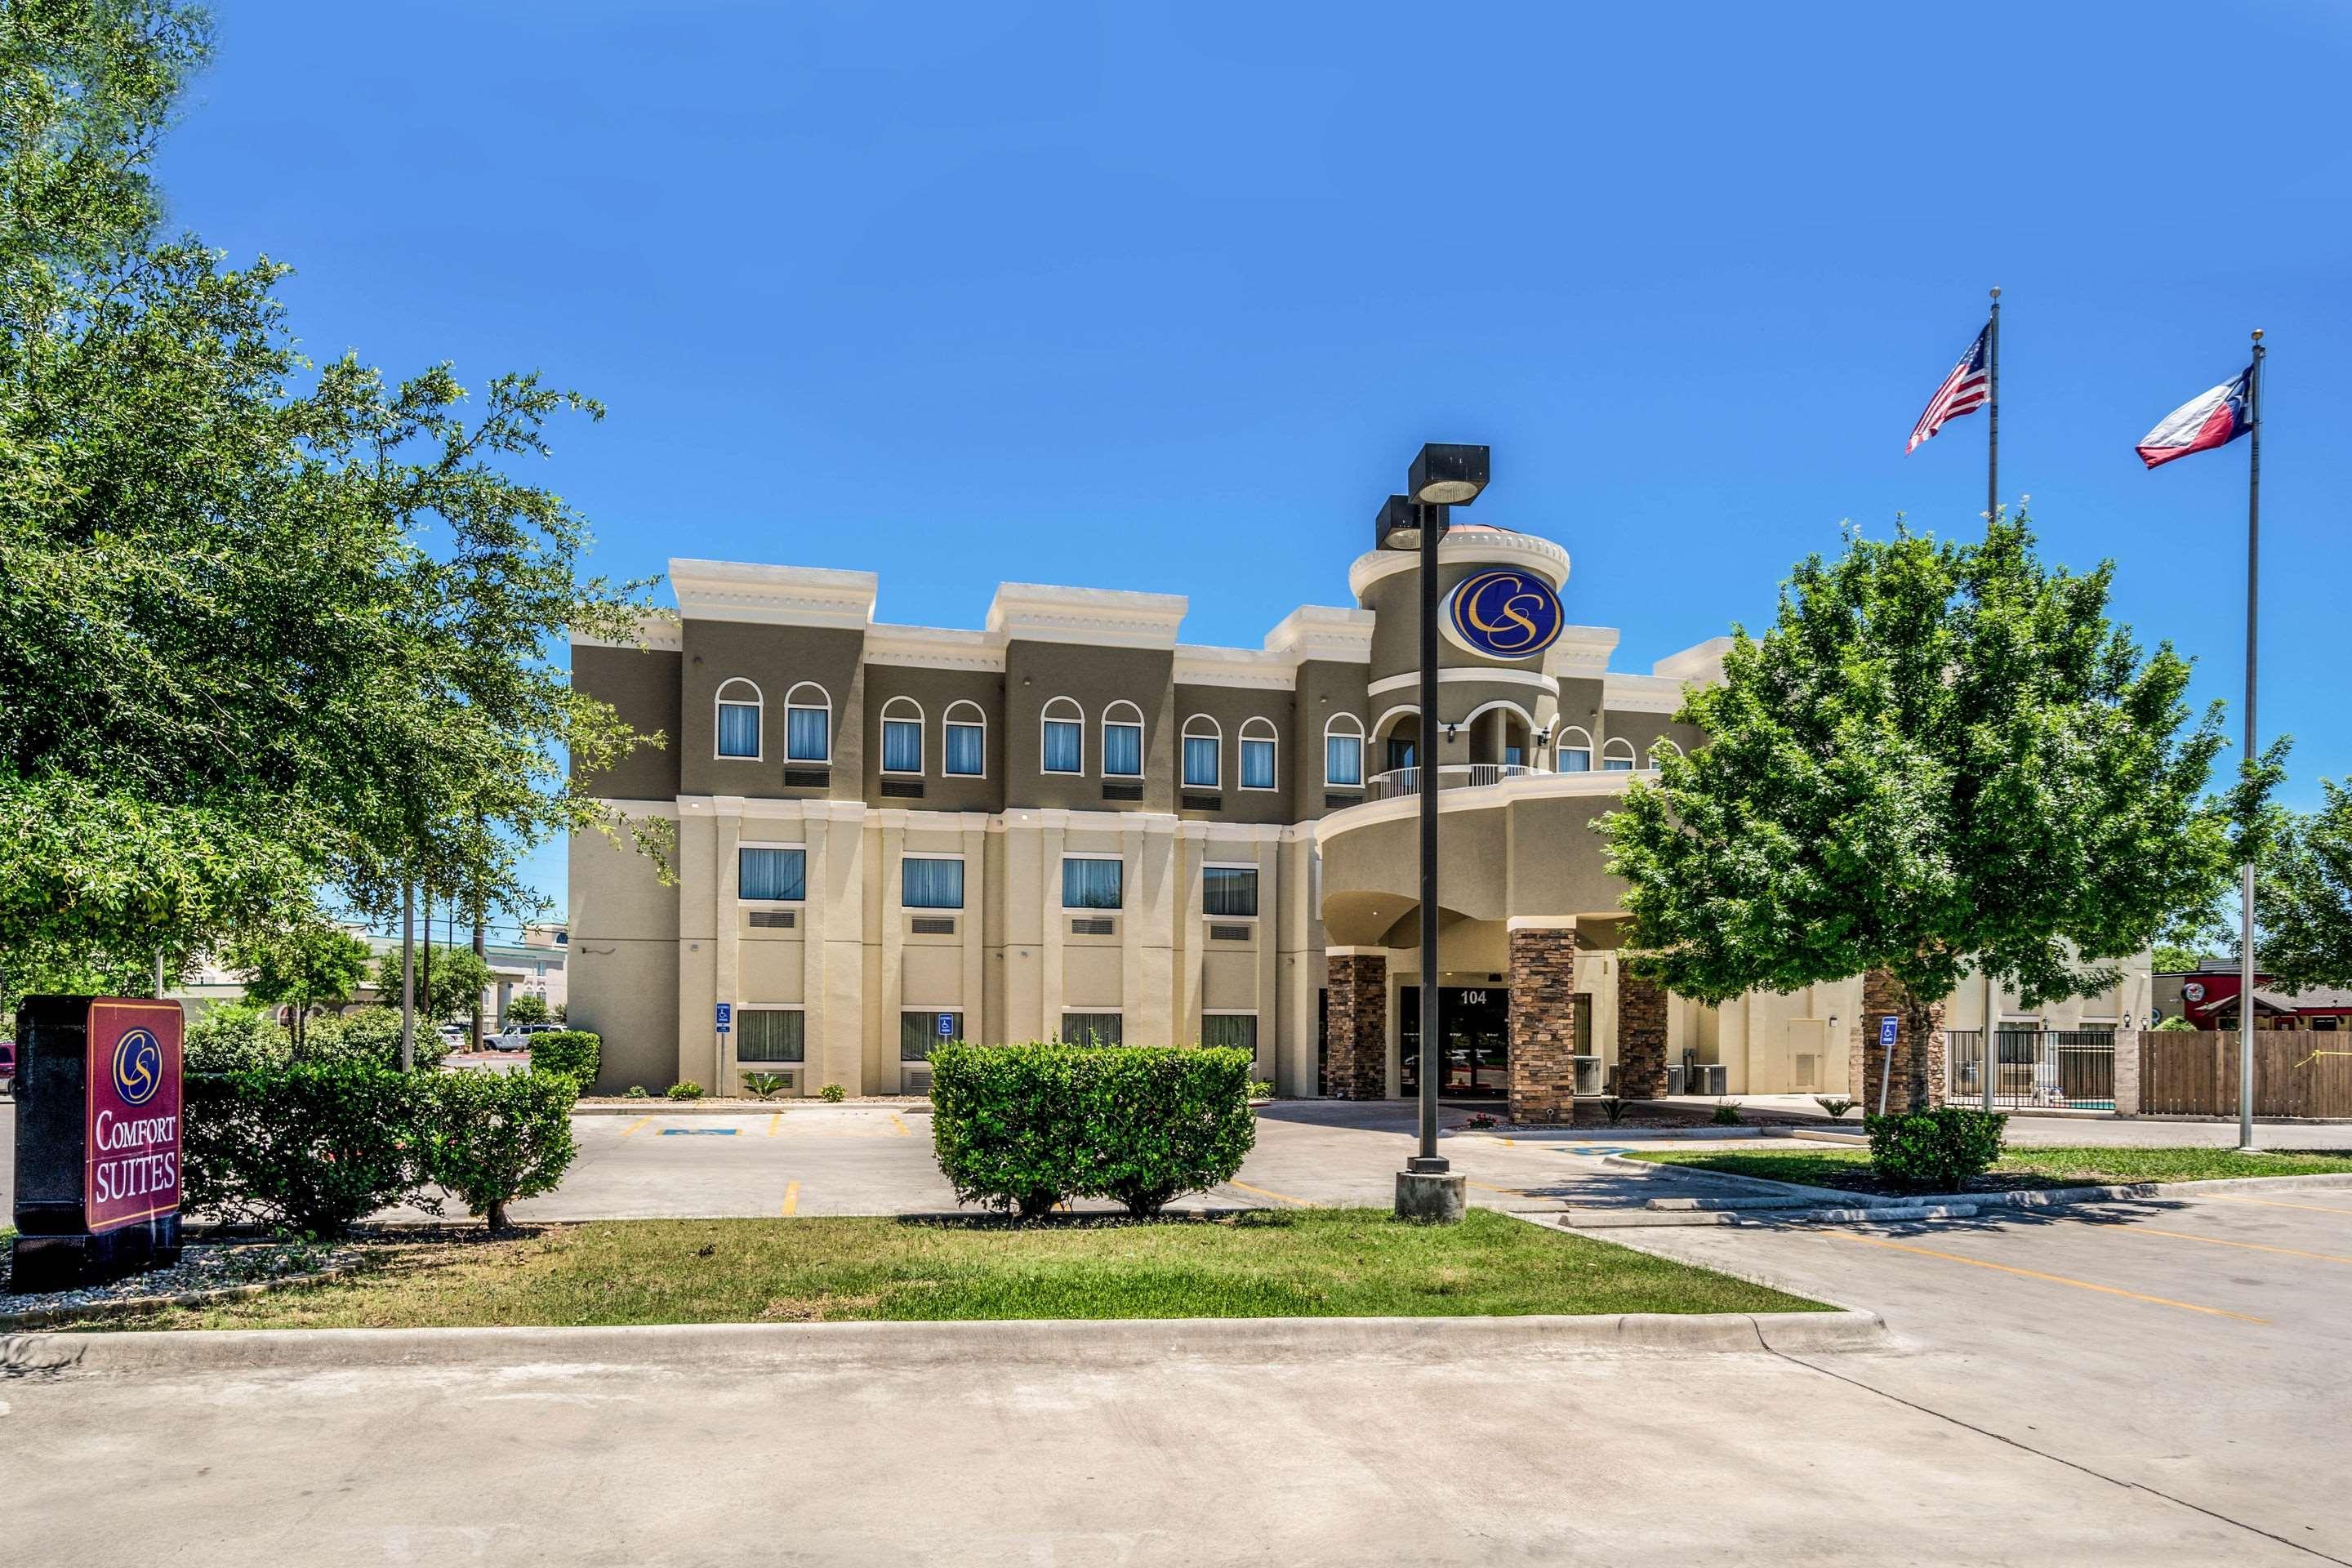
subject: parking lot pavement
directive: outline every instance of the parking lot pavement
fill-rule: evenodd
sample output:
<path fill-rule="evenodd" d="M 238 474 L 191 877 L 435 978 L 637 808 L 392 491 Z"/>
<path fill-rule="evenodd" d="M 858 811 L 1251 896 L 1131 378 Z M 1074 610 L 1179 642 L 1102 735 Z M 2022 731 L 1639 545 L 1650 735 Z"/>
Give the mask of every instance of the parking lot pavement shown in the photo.
<path fill-rule="evenodd" d="M 1806 1359 L 1840 1379 L 1948 1422 L 1956 1434 L 1982 1433 L 2336 1562 L 2352 1560 L 2352 1515 L 2339 1480 L 2352 1457 L 2352 1324 L 2342 1310 L 2352 1284 L 2352 1189 L 2294 1189 L 2041 1213 L 2013 1212 L 1936 1226 L 1611 1231 L 1610 1239 L 1884 1313 L 1908 1353 Z M 2007 1508 L 1995 1489 L 1979 1494 L 1993 1517 Z"/>

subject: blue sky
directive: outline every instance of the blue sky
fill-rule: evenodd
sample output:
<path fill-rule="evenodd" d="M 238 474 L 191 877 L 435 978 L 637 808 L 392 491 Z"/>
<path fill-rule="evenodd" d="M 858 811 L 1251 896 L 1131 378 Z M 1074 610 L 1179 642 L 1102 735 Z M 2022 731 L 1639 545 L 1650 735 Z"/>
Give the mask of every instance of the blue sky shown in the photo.
<path fill-rule="evenodd" d="M 974 626 L 1003 578 L 1188 593 L 1188 640 L 1250 645 L 1298 602 L 1345 603 L 1344 570 L 1423 439 L 1490 442 L 1496 475 L 1476 517 L 1557 538 L 1572 552 L 1571 618 L 1622 627 L 1624 668 L 1769 614 L 1788 564 L 1857 523 L 1967 529 L 1982 506 L 1985 419 L 1970 416 L 1906 459 L 1910 424 L 2004 287 L 2002 492 L 2027 495 L 2053 560 L 2117 560 L 2120 616 L 2198 658 L 2198 696 L 2236 699 L 2242 675 L 2245 444 L 2144 473 L 2131 447 L 2165 412 L 2244 364 L 2249 327 L 2268 330 L 2262 729 L 2295 734 L 2294 800 L 2352 769 L 2343 657 L 2352 440 L 2352 144 L 2340 121 L 2352 14 L 2336 5 L 1800 6 L 422 4 L 386 8 L 223 1 L 218 50 L 163 160 L 176 219 L 238 258 L 264 251 L 298 268 L 284 294 L 314 356 L 352 350 L 395 373 L 449 358 L 468 379 L 529 367 L 606 400 L 609 419 L 562 428 L 549 479 L 594 520 L 602 571 L 656 573 L 672 553 L 878 570 L 883 619 Z M 560 900 L 558 849 L 534 863 Z"/>

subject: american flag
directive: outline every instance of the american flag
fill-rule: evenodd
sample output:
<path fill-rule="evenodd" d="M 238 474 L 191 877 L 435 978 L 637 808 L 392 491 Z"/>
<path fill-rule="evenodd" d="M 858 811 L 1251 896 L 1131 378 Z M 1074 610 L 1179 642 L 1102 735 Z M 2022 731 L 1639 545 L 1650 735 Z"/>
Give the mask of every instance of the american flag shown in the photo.
<path fill-rule="evenodd" d="M 1947 420 L 1973 412 L 1987 401 L 1989 384 L 1988 369 L 1990 326 L 1989 322 L 1934 394 L 1913 430 L 1906 448 L 1906 455 L 1936 435 Z"/>

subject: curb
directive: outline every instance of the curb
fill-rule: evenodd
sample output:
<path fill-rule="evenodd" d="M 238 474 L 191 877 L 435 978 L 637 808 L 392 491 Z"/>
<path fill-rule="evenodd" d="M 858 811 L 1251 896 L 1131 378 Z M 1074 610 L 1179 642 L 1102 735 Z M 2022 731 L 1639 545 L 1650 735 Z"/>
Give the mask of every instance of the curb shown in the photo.
<path fill-rule="evenodd" d="M 577 1117 L 618 1116 L 731 1116 L 752 1117 L 768 1114 L 835 1114 L 848 1111 L 887 1111 L 903 1115 L 930 1115 L 933 1108 L 928 1099 L 898 1102 L 870 1101 L 833 1104 L 819 1100 L 804 1105 L 797 1101 L 726 1100 L 672 1101 L 663 1098 L 653 1098 L 627 1104 L 574 1104 L 571 1115 Z"/>
<path fill-rule="evenodd" d="M 1561 1211 L 1562 1226 L 1578 1230 L 1667 1228 L 1683 1226 L 1850 1224 L 1972 1218 L 1979 1213 L 1974 1200 L 1960 1203 L 1912 1205 L 1870 1208 L 1793 1208 L 1780 1205 L 1766 1208 L 1726 1209 Z"/>
<path fill-rule="evenodd" d="M 1601 1156 L 1601 1162 L 1611 1168 L 1653 1174 L 1665 1173 L 1703 1177 L 1764 1194 L 1792 1195 L 1841 1207 L 1916 1205 L 1920 1200 L 1897 1198 L 1776 1181 L 1684 1164 L 1664 1164 L 1612 1154 Z"/>
<path fill-rule="evenodd" d="M 1707 1177 L 1748 1188 L 1829 1203 L 1839 1211 L 1865 1210 L 1864 1218 L 1962 1217 L 1957 1211 L 1997 1207 L 2053 1207 L 2084 1203 L 2145 1200 L 2257 1192 L 2340 1189 L 2352 1186 L 2352 1173 L 2097 1184 L 1977 1194 L 1933 1194 L 1899 1197 L 1810 1186 L 1680 1164 L 1662 1164 L 1619 1155 L 1605 1155 L 1601 1162 L 1609 1167 L 1654 1174 L 1665 1172 Z M 1789 1207 L 1775 1217 L 1796 1217 L 1809 1211 Z M 1668 1223 L 1727 1223 L 1725 1219 L 1700 1221 L 1685 1219 Z M 1654 1202 L 1699 1204 L 1709 1200 L 1654 1200 Z M 1922 1207 L 1951 1212 L 1919 1215 Z M 1753 1208 L 1770 1206 L 1760 1203 L 1741 1205 Z"/>
<path fill-rule="evenodd" d="M 1042 1363 L 1062 1368 L 1126 1366 L 1183 1358 L 1255 1364 L 1290 1361 L 1382 1360 L 1439 1364 L 1501 1353 L 1516 1357 L 1634 1352 L 1688 1354 L 1861 1351 L 1892 1349 L 1891 1336 L 1876 1313 L 1838 1310 L 1827 1312 L 1354 1319 L 1045 1320 L 940 1323 L 725 1324 L 590 1328 L 181 1331 L 0 1335 L 0 1374 L 340 1371 L 362 1368 L 542 1367 L 561 1370 L 675 1364 L 793 1371 L 871 1365 L 904 1367 L 986 1360 L 999 1364 Z"/>
<path fill-rule="evenodd" d="M 13 1331 L 48 1327 L 67 1328 L 173 1308 L 200 1307 L 329 1282 L 363 1273 L 378 1265 L 363 1259 L 302 1274 L 173 1293 L 103 1300 L 76 1307 L 59 1307 L 0 1313 L 0 1347 L 5 1347 Z M 0 1372 L 10 1365 L 4 1351 L 0 1351 Z"/>

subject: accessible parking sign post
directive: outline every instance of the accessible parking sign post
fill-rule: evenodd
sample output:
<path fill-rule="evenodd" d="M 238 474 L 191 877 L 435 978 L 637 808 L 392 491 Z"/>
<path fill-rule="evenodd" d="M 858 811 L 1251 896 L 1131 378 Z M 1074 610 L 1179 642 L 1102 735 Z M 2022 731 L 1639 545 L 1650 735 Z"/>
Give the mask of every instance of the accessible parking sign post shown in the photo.
<path fill-rule="evenodd" d="M 180 1252 L 183 1013 L 178 1003 L 131 998 L 39 996 L 26 998 L 16 1017 L 19 1056 L 11 1289 L 21 1293 L 97 1284 L 177 1261 Z"/>

